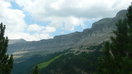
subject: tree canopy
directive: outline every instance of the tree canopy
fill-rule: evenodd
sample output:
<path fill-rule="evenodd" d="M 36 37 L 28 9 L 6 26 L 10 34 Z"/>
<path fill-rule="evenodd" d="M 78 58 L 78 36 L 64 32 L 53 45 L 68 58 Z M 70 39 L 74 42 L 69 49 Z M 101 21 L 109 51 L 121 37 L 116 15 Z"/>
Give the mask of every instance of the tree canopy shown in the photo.
<path fill-rule="evenodd" d="M 5 24 L 4 26 L 2 22 L 0 25 L 0 74 L 11 74 L 11 71 L 13 67 L 13 55 L 9 56 L 10 55 L 6 54 L 8 45 L 8 37 L 4 37 L 5 29 Z"/>
<path fill-rule="evenodd" d="M 103 55 L 100 59 L 100 66 L 98 71 L 97 74 L 132 74 L 132 69 L 131 71 L 132 67 L 132 5 L 130 5 L 127 11 L 127 18 L 125 19 L 118 20 L 120 21 L 116 24 L 117 28 L 114 32 L 113 30 L 114 36 L 111 37 L 110 41 L 108 41 L 104 42 Z"/>

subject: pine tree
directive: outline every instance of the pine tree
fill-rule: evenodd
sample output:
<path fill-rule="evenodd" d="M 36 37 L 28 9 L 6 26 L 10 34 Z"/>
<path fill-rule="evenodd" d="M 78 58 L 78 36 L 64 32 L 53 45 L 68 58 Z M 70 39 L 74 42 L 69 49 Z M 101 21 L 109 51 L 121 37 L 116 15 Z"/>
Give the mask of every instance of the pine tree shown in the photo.
<path fill-rule="evenodd" d="M 34 68 L 32 74 L 39 74 L 38 66 L 34 66 L 36 67 Z"/>
<path fill-rule="evenodd" d="M 129 33 L 129 57 L 131 57 L 132 59 L 132 44 L 131 46 L 132 42 L 132 2 L 130 7 L 129 5 L 127 16 L 129 18 L 127 18 L 129 30 L 128 29 Z"/>
<path fill-rule="evenodd" d="M 97 74 L 132 74 L 132 5 L 130 5 L 128 9 L 127 16 L 127 18 L 126 19 L 122 19 L 116 24 L 117 28 L 117 30 L 113 32 L 115 35 L 116 36 L 112 36 L 110 40 L 111 41 L 108 41 L 104 42 L 103 55 L 100 59 L 100 66 L 98 71 Z"/>
<path fill-rule="evenodd" d="M 11 74 L 11 71 L 13 67 L 13 55 L 10 56 L 6 54 L 8 45 L 8 38 L 6 37 L 4 37 L 5 28 L 5 24 L 4 26 L 2 22 L 0 25 L 0 74 Z"/>

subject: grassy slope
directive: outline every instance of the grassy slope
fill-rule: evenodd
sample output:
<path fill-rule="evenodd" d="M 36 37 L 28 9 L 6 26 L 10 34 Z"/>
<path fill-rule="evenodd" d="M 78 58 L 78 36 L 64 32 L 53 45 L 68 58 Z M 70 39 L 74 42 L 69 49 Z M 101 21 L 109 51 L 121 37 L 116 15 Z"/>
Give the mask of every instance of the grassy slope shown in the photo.
<path fill-rule="evenodd" d="M 39 70 L 40 70 L 46 67 L 51 63 L 53 62 L 60 57 L 62 56 L 60 55 L 57 56 L 50 60 L 45 62 L 43 62 L 39 64 L 38 65 Z"/>

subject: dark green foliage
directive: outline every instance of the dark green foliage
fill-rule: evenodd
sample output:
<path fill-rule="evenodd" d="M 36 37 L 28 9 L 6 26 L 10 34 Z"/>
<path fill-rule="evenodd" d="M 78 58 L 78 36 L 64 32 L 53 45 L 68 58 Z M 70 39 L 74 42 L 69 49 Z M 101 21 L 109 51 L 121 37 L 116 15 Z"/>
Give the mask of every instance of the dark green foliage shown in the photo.
<path fill-rule="evenodd" d="M 8 45 L 8 38 L 6 37 L 4 37 L 5 27 L 6 26 L 1 23 L 0 26 L 0 74 L 10 74 L 13 67 L 12 64 L 13 66 L 13 55 L 9 56 L 6 54 Z"/>
<path fill-rule="evenodd" d="M 127 16 L 128 17 L 127 20 L 129 29 L 128 30 L 129 42 L 128 46 L 129 50 L 128 51 L 129 53 L 128 54 L 131 59 L 132 57 L 132 44 L 131 46 L 132 42 L 132 3 L 130 7 L 129 5 Z"/>
<path fill-rule="evenodd" d="M 38 66 L 34 66 L 36 67 L 34 68 L 32 74 L 39 74 Z"/>
<path fill-rule="evenodd" d="M 19 62 L 20 60 L 20 63 L 14 63 L 14 66 L 12 74 L 31 74 L 32 73 L 32 69 L 38 64 L 42 62 L 47 61 L 60 54 L 62 53 L 60 52 L 56 53 L 47 55 L 35 55 L 31 56 L 27 59 L 23 58 L 20 58 L 14 61 Z M 22 60 L 23 60 L 23 61 L 22 62 Z"/>
<path fill-rule="evenodd" d="M 77 55 L 76 55 L 72 53 L 70 53 L 63 55 L 58 59 L 53 62 L 47 67 L 41 70 L 40 73 L 43 74 L 77 74 L 90 73 L 90 74 L 96 71 L 97 68 L 96 68 L 98 64 L 98 58 L 101 54 L 99 50 L 98 52 L 98 48 L 96 51 L 87 53 L 85 52 L 81 53 Z"/>
<path fill-rule="evenodd" d="M 108 42 L 108 41 L 104 43 L 103 55 L 100 59 L 100 66 L 98 71 L 97 74 L 132 74 L 132 5 L 128 8 L 127 19 L 123 19 L 119 21 L 116 25 L 117 26 L 117 30 L 113 32 L 116 35 L 114 36 L 111 37 L 111 41 Z"/>
<path fill-rule="evenodd" d="M 127 12 L 128 10 L 127 17 L 129 24 L 131 23 L 132 25 L 132 4 L 131 4 L 128 9 Z"/>

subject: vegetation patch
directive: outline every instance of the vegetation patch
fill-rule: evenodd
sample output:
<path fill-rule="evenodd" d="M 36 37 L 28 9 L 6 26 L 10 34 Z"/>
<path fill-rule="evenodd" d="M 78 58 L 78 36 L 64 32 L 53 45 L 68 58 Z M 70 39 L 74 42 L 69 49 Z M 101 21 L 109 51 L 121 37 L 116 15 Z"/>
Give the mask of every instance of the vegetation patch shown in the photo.
<path fill-rule="evenodd" d="M 39 70 L 40 70 L 47 67 L 48 65 L 60 57 L 62 56 L 60 55 L 59 55 L 55 57 L 49 60 L 50 61 L 43 62 L 39 64 L 38 65 Z"/>

